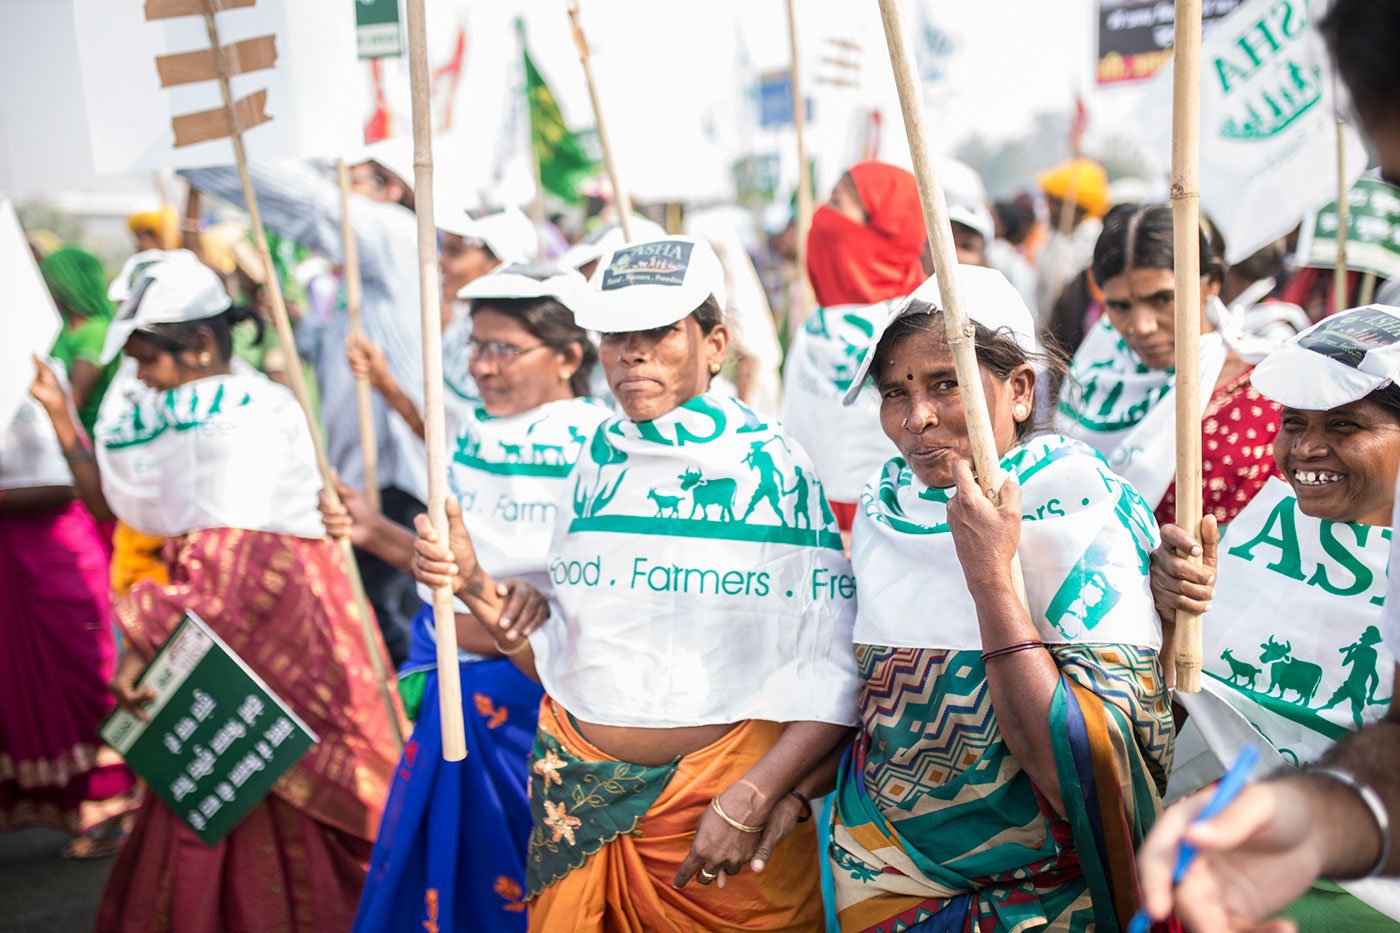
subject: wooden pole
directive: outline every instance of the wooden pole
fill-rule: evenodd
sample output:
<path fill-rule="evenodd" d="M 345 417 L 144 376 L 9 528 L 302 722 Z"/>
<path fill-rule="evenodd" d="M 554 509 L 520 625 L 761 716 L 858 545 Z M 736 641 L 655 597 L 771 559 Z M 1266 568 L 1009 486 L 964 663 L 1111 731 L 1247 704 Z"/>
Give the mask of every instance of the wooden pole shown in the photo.
<path fill-rule="evenodd" d="M 1347 184 L 1345 122 L 1339 118 L 1336 122 L 1337 179 L 1338 198 L 1337 203 L 1338 228 L 1336 238 L 1337 254 L 1333 280 L 1333 313 L 1339 313 L 1348 309 L 1350 291 L 1348 287 L 1348 262 L 1347 251 L 1349 235 L 1349 188 Z"/>
<path fill-rule="evenodd" d="M 1176 523 L 1199 541 L 1203 508 L 1202 467 L 1200 346 L 1201 306 L 1199 184 L 1201 0 L 1177 0 L 1175 24 L 1171 191 L 1174 227 L 1175 280 L 1176 432 Z M 1177 691 L 1199 692 L 1202 661 L 1202 628 L 1200 615 L 1177 611 L 1174 644 Z"/>
<path fill-rule="evenodd" d="M 813 210 L 811 186 L 811 168 L 806 154 L 805 137 L 806 106 L 800 78 L 799 51 L 794 0 L 786 0 L 786 5 L 791 66 L 791 84 L 794 130 L 799 171 L 796 204 L 796 289 L 789 311 L 789 334 L 796 334 L 811 312 L 813 303 L 807 269 L 807 243 Z"/>
<path fill-rule="evenodd" d="M 296 350 L 295 340 L 276 268 L 261 220 L 256 194 L 249 171 L 242 133 L 222 55 L 217 52 L 220 47 L 215 12 L 217 7 L 213 0 L 203 0 L 203 17 L 214 59 L 218 68 L 218 82 L 254 241 L 263 263 L 267 289 L 279 342 L 287 358 L 288 381 L 306 419 L 325 493 L 332 502 L 338 503 L 330 465 L 311 404 L 301 360 Z M 393 731 L 401 749 L 403 737 L 398 708 L 393 698 L 380 640 L 348 537 L 341 540 L 343 559 L 355 599 L 358 618 L 367 651 Z"/>
<path fill-rule="evenodd" d="M 441 337 L 440 288 L 433 195 L 432 134 L 424 0 L 407 0 L 407 22 L 413 138 L 423 346 L 425 440 L 428 458 L 429 514 L 440 542 L 450 541 L 445 505 L 449 492 L 447 480 L 447 442 L 444 408 Z M 457 761 L 466 758 L 466 751 L 453 592 L 445 585 L 433 591 L 440 710 L 444 760 Z"/>
<path fill-rule="evenodd" d="M 342 269 L 351 339 L 356 342 L 363 336 L 362 321 L 362 284 L 358 254 L 358 243 L 354 233 L 350 213 L 350 168 L 343 158 L 336 160 L 340 196 L 344 260 Z M 377 445 L 373 420 L 372 389 L 368 375 L 356 377 L 356 397 L 363 466 L 364 490 L 371 505 L 378 512 L 381 508 L 381 499 L 377 476 Z"/>
<path fill-rule="evenodd" d="M 1366 272 L 1362 277 L 1360 283 L 1357 305 L 1361 307 L 1367 306 L 1374 302 L 1377 283 L 1377 275 L 1373 272 Z"/>
<path fill-rule="evenodd" d="M 606 128 L 597 87 L 592 68 L 590 51 L 585 34 L 580 23 L 578 0 L 567 0 L 567 9 L 572 28 L 572 35 L 584 72 L 594 115 L 598 139 L 604 155 L 605 162 L 613 192 L 615 206 L 619 214 L 618 221 L 625 239 L 631 243 L 632 235 L 630 223 L 632 212 L 631 200 L 622 186 L 616 162 Z"/>
<path fill-rule="evenodd" d="M 928 145 L 921 98 L 912 65 L 912 54 L 908 44 L 898 0 L 878 0 L 923 210 L 944 309 L 946 332 L 955 367 L 971 445 L 974 464 L 982 491 L 995 502 L 1003 479 L 976 356 L 974 330 L 963 307 L 957 276 L 957 259 L 944 193 L 936 178 Z"/>

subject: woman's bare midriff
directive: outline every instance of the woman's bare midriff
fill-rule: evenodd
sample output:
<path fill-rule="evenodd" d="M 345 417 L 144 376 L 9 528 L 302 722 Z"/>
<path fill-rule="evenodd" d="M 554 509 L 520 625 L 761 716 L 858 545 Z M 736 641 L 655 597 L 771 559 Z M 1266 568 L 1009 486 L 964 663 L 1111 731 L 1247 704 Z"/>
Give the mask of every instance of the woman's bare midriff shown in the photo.
<path fill-rule="evenodd" d="M 738 724 L 726 724 L 671 728 L 643 728 L 600 725 L 575 719 L 575 725 L 586 740 L 599 750 L 612 757 L 624 762 L 650 766 L 663 765 L 713 744 L 730 732 Z"/>

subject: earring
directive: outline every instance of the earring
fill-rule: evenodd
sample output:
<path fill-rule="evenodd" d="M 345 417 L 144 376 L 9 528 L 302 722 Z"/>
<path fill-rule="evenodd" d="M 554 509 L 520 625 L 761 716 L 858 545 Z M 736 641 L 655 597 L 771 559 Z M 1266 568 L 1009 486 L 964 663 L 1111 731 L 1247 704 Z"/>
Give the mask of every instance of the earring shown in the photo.
<path fill-rule="evenodd" d="M 1016 404 L 1013 408 L 1013 417 L 1018 421 L 1024 421 L 1029 415 L 1029 409 L 1023 404 Z"/>
<path fill-rule="evenodd" d="M 198 360 L 198 364 L 202 367 L 208 367 L 212 361 L 212 354 L 207 351 L 199 353 Z"/>
<path fill-rule="evenodd" d="M 712 376 L 718 375 L 722 367 L 718 364 L 710 364 L 709 371 Z"/>

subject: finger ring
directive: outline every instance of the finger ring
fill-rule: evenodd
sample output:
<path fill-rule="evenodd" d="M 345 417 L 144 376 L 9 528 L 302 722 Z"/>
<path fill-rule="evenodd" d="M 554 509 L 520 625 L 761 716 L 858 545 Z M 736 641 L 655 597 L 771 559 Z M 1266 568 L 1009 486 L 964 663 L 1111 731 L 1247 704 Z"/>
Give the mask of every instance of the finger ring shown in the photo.
<path fill-rule="evenodd" d="M 718 876 L 718 874 L 702 868 L 699 872 L 699 875 L 704 879 L 708 881 L 714 881 Z"/>

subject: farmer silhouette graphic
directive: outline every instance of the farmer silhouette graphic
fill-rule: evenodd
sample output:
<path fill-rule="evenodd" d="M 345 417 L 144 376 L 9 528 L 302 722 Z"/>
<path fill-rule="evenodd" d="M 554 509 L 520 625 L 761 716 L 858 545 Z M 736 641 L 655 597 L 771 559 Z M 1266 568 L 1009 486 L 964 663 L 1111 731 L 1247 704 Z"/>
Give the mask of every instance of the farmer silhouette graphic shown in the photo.
<path fill-rule="evenodd" d="M 783 526 L 788 524 L 781 507 L 782 487 L 782 476 L 771 455 L 764 448 L 769 441 L 750 443 L 750 450 L 743 462 L 759 473 L 759 481 L 741 521 L 746 521 L 761 501 L 767 501 Z"/>
<path fill-rule="evenodd" d="M 1373 646 L 1381 642 L 1381 637 L 1375 625 L 1367 627 L 1357 642 L 1339 650 L 1344 654 L 1343 665 L 1349 665 L 1352 669 L 1347 679 L 1334 693 L 1322 709 L 1330 709 L 1345 699 L 1350 699 L 1353 718 L 1358 729 L 1362 723 L 1362 712 L 1365 706 L 1376 704 L 1375 691 L 1380 682 L 1377 671 L 1378 653 Z"/>

